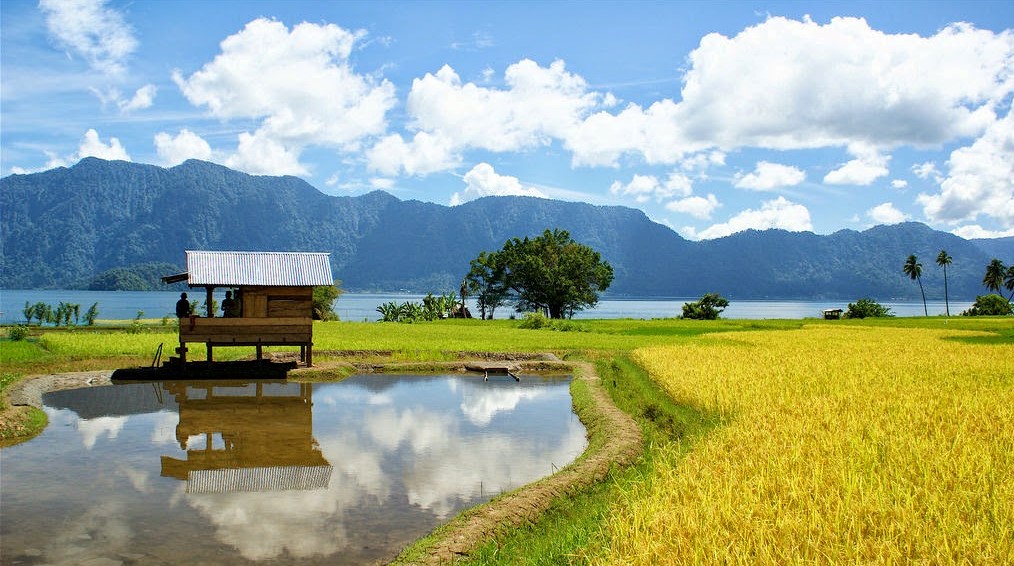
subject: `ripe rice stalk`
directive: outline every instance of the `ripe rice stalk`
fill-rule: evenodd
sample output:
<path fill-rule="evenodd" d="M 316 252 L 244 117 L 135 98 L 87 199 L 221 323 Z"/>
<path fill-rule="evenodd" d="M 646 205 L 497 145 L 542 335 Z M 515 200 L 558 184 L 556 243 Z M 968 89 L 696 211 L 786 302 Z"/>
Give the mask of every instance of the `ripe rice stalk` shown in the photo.
<path fill-rule="evenodd" d="M 677 401 L 721 414 L 724 424 L 686 456 L 659 457 L 655 464 L 656 481 L 647 482 L 624 494 L 608 519 L 605 564 L 846 562 L 1011 563 L 1014 551 L 1014 342 L 986 334 L 933 329 L 848 327 L 823 325 L 794 330 L 738 333 L 639 349 L 633 355 Z"/>

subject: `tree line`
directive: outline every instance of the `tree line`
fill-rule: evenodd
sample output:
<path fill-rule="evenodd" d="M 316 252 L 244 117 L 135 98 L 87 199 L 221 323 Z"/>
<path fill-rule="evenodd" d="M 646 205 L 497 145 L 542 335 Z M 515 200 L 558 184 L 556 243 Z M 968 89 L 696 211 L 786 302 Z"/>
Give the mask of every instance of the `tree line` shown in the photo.
<path fill-rule="evenodd" d="M 61 301 L 55 308 L 51 305 L 43 302 L 30 303 L 26 301 L 22 312 L 28 325 L 35 319 L 39 325 L 48 323 L 58 327 L 61 323 L 69 327 L 72 317 L 75 325 L 81 324 L 81 305 Z M 96 301 L 84 314 L 84 320 L 87 325 L 93 325 L 98 315 L 98 304 Z"/>
<path fill-rule="evenodd" d="M 1003 315 L 1014 314 L 1011 303 L 1014 298 L 1014 263 L 1007 267 L 1000 259 L 992 258 L 986 269 L 982 282 L 985 287 L 994 294 L 981 295 L 977 297 L 974 305 L 969 309 L 963 312 L 962 315 Z M 908 257 L 903 266 L 903 273 L 918 283 L 924 306 L 924 314 L 928 317 L 928 312 L 924 288 L 921 281 L 922 271 L 922 265 L 914 253 Z M 946 316 L 950 316 L 947 282 L 947 267 L 953 263 L 953 259 L 945 250 L 941 250 L 935 261 L 938 266 L 943 269 Z M 1011 293 L 1005 297 L 1001 289 L 1005 289 Z"/>

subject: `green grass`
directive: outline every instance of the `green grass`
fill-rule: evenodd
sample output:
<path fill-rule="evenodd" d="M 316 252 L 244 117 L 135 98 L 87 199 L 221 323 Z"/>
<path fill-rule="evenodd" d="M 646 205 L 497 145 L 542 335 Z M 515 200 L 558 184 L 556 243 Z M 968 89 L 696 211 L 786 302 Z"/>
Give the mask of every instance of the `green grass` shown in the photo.
<path fill-rule="evenodd" d="M 33 407 L 28 407 L 21 411 L 9 410 L 5 400 L 6 389 L 23 377 L 17 373 L 0 373 L 0 411 L 3 411 L 3 417 L 0 421 L 0 448 L 25 441 L 40 433 L 48 425 L 48 417 L 44 412 Z"/>
<path fill-rule="evenodd" d="M 53 355 L 39 344 L 38 339 L 30 339 L 14 341 L 5 338 L 0 340 L 0 361 L 9 366 L 9 364 L 22 364 L 30 362 L 43 361 Z"/>

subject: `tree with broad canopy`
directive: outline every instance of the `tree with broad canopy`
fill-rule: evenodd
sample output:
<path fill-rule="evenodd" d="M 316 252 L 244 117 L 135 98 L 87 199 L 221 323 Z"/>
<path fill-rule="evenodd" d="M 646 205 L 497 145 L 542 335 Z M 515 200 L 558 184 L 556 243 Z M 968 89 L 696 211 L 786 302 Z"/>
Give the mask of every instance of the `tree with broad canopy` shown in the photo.
<path fill-rule="evenodd" d="M 467 278 L 471 287 L 476 291 L 480 301 L 480 308 L 487 307 L 491 317 L 493 309 L 507 301 L 508 294 L 513 294 L 518 312 L 534 311 L 546 313 L 552 319 L 572 317 L 575 312 L 596 306 L 600 292 L 607 290 L 614 277 L 612 268 L 594 249 L 574 241 L 567 230 L 546 229 L 541 236 L 534 238 L 514 238 L 506 242 L 500 251 L 483 253 L 473 261 Z"/>

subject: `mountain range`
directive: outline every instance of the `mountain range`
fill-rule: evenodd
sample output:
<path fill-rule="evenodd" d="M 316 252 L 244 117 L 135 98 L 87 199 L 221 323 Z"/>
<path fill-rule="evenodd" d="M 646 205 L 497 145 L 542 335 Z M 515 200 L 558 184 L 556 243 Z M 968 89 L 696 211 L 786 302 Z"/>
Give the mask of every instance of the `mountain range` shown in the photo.
<path fill-rule="evenodd" d="M 575 240 L 595 248 L 614 267 L 615 279 L 607 294 L 614 297 L 692 297 L 715 291 L 731 299 L 920 299 L 918 285 L 901 272 L 910 253 L 921 259 L 927 299 L 943 299 L 943 273 L 934 260 L 943 248 L 954 258 L 947 271 L 951 298 L 968 300 L 986 292 L 980 280 L 991 257 L 1014 263 L 1014 238 L 970 241 L 916 222 L 879 226 L 864 231 L 842 230 L 828 235 L 778 230 L 749 230 L 716 240 L 689 241 L 633 208 L 524 197 L 485 197 L 453 207 L 397 198 L 380 190 L 360 196 L 330 196 L 295 177 L 254 176 L 195 159 L 170 168 L 87 157 L 72 167 L 0 178 L 0 223 L 2 239 L 0 288 L 118 288 L 156 285 L 157 277 L 183 268 L 184 250 L 330 251 L 333 273 L 349 291 L 400 291 L 444 293 L 458 288 L 470 261 L 481 251 L 499 249 L 509 238 L 540 235 L 547 228 L 567 229 Z"/>

